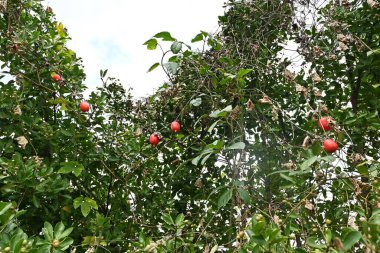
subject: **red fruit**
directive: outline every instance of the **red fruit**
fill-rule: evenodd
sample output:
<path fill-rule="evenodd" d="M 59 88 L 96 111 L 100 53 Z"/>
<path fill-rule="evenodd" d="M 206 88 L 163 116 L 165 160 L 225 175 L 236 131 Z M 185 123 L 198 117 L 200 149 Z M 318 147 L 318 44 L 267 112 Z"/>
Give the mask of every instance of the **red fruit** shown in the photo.
<path fill-rule="evenodd" d="M 323 147 L 326 152 L 331 153 L 332 153 L 338 150 L 338 145 L 334 140 L 330 139 L 326 139 L 323 143 Z"/>
<path fill-rule="evenodd" d="M 318 125 L 322 130 L 327 131 L 327 132 L 331 130 L 331 128 L 329 124 L 329 118 L 325 117 L 321 118 L 318 121 Z"/>
<path fill-rule="evenodd" d="M 179 132 L 181 127 L 180 128 L 180 123 L 177 121 L 173 121 L 171 124 L 171 130 L 175 133 Z"/>
<path fill-rule="evenodd" d="M 149 140 L 151 145 L 155 145 L 154 146 L 158 144 L 160 139 L 159 139 L 158 135 L 154 133 L 155 134 L 150 135 L 150 136 Z"/>
<path fill-rule="evenodd" d="M 54 74 L 52 77 L 55 82 L 56 80 L 56 82 L 61 80 L 61 76 L 58 74 Z"/>
<path fill-rule="evenodd" d="M 88 102 L 82 101 L 80 104 L 80 108 L 82 112 L 88 112 L 90 108 L 90 104 Z"/>

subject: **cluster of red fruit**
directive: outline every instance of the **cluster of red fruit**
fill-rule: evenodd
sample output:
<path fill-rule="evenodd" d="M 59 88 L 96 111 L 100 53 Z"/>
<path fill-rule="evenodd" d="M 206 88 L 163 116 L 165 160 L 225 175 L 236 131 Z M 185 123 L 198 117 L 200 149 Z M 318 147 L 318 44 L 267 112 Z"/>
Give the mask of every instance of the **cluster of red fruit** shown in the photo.
<path fill-rule="evenodd" d="M 338 144 L 332 139 L 326 139 L 325 141 L 324 139 L 323 146 L 324 150 L 329 153 L 332 153 L 338 150 Z M 332 129 L 329 123 L 329 118 L 325 117 L 318 119 L 318 126 L 323 130 L 327 132 L 331 130 Z"/>
<path fill-rule="evenodd" d="M 160 137 L 159 137 L 158 133 L 153 133 L 152 135 L 151 133 L 149 140 L 150 144 L 154 146 L 157 145 L 158 145 L 159 141 L 160 141 Z M 179 122 L 177 121 L 173 121 L 171 124 L 171 128 L 172 132 L 176 133 L 179 132 L 181 127 Z"/>
<path fill-rule="evenodd" d="M 323 143 L 324 150 L 327 152 L 332 153 L 338 150 L 338 145 L 334 140 L 330 139 L 326 139 Z M 330 118 L 324 117 L 318 120 L 318 126 L 323 130 L 327 132 L 331 130 L 332 129 L 330 125 L 329 124 L 329 119 Z M 149 141 L 151 145 L 158 145 L 160 138 L 158 134 L 159 133 L 154 133 L 150 135 Z M 80 110 L 83 112 L 88 112 L 90 108 L 90 104 L 86 101 L 82 101 L 80 104 Z M 180 123 L 177 121 L 173 121 L 171 124 L 171 130 L 175 133 L 179 132 L 180 130 Z M 61 76 L 59 74 L 55 74 L 52 76 L 53 80 L 57 82 L 61 80 Z"/>
<path fill-rule="evenodd" d="M 88 112 L 90 108 L 90 104 L 88 102 L 84 101 L 82 101 L 79 106 L 81 111 L 84 112 Z M 56 82 L 62 81 L 61 80 L 61 76 L 58 74 L 54 74 L 52 77 L 52 79 Z"/>

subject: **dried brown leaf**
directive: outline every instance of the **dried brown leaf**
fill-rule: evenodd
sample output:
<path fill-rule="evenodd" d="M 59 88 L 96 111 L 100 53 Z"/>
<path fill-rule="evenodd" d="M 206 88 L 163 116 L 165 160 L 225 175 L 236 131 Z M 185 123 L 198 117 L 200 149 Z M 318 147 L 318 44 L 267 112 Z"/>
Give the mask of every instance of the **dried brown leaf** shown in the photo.
<path fill-rule="evenodd" d="M 24 137 L 26 136 L 20 136 L 16 138 L 15 139 L 21 147 L 22 149 L 26 149 L 25 148 L 28 143 L 28 140 Z"/>

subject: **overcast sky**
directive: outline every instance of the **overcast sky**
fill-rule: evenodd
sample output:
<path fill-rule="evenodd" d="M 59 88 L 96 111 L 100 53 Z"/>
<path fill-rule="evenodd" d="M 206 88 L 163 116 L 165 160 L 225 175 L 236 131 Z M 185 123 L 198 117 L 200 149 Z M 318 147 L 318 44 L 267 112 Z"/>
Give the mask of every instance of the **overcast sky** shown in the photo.
<path fill-rule="evenodd" d="M 154 89 L 164 82 L 165 78 L 162 70 L 157 69 L 151 73 L 147 73 L 148 68 L 154 63 L 160 60 L 160 53 L 147 50 L 142 44 L 157 32 L 168 31 L 177 39 L 188 43 L 201 30 L 214 33 L 218 27 L 218 16 L 224 14 L 223 5 L 226 0 L 140 0 L 136 1 L 128 0 L 46 0 L 46 4 L 52 7 L 58 21 L 62 22 L 67 29 L 72 40 L 69 44 L 70 48 L 76 51 L 77 55 L 83 58 L 87 77 L 86 84 L 91 89 L 99 85 L 99 69 L 109 69 L 109 75 L 119 78 L 124 85 L 133 87 L 133 94 L 138 97 L 153 93 Z"/>

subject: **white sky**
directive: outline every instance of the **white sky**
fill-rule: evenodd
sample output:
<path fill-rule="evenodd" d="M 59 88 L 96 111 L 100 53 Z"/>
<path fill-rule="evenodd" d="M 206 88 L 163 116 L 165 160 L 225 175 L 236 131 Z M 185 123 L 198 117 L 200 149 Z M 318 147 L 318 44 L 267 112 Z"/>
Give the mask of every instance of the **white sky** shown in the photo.
<path fill-rule="evenodd" d="M 173 37 L 188 44 L 193 37 L 201 30 L 214 33 L 218 27 L 218 16 L 224 13 L 223 7 L 225 0 L 134 0 L 111 0 L 107 1 L 101 0 L 45 0 L 46 4 L 52 7 L 58 21 L 62 22 L 67 29 L 72 40 L 68 45 L 83 59 L 87 76 L 86 85 L 92 90 L 100 84 L 99 69 L 109 69 L 108 74 L 119 79 L 126 86 L 131 86 L 134 90 L 133 95 L 138 97 L 153 93 L 154 89 L 158 87 L 165 79 L 163 71 L 158 68 L 151 73 L 147 73 L 148 68 L 154 63 L 159 61 L 161 56 L 160 51 L 149 51 L 142 44 L 156 33 L 163 31 L 169 31 Z"/>

